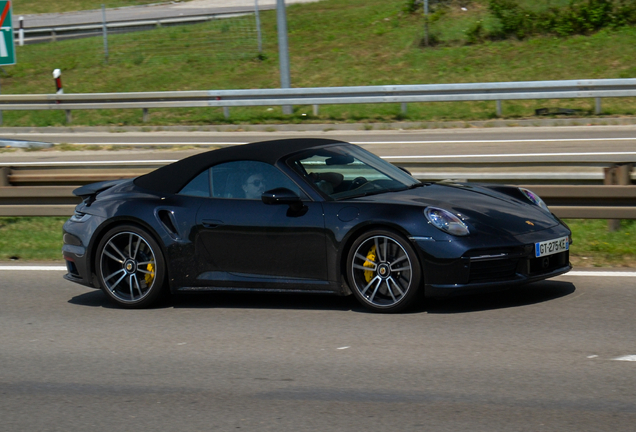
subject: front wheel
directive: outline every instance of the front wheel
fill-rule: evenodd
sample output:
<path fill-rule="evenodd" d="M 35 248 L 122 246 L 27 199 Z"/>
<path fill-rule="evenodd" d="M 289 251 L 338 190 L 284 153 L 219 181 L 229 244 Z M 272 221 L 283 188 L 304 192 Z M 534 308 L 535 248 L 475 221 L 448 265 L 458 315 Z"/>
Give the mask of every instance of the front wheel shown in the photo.
<path fill-rule="evenodd" d="M 375 230 L 366 233 L 359 237 L 353 244 L 349 252 L 347 260 L 347 277 L 353 293 L 362 304 L 369 309 L 378 312 L 399 312 L 412 305 L 416 297 L 422 280 L 421 269 L 416 253 L 409 243 L 403 236 L 388 230 Z"/>
<path fill-rule="evenodd" d="M 166 276 L 165 263 L 159 245 L 147 231 L 136 226 L 130 225 L 123 225 L 114 228 L 107 232 L 98 245 L 96 256 L 96 268 L 98 277 L 102 290 L 118 305 L 128 308 L 144 308 L 155 304 L 164 292 L 164 288 Z"/>

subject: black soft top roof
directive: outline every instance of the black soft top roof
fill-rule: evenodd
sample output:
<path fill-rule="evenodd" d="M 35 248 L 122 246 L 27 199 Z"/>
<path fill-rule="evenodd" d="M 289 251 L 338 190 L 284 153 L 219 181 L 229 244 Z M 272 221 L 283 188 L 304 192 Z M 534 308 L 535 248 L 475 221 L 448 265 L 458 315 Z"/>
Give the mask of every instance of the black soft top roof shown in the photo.
<path fill-rule="evenodd" d="M 219 163 L 243 160 L 257 161 L 274 164 L 283 157 L 307 149 L 344 142 L 338 140 L 314 138 L 300 138 L 298 139 L 284 139 L 258 142 L 242 145 L 227 147 L 195 155 L 189 157 L 157 169 L 134 180 L 135 185 L 154 191 L 172 194 L 179 192 L 189 181 L 204 170 Z"/>

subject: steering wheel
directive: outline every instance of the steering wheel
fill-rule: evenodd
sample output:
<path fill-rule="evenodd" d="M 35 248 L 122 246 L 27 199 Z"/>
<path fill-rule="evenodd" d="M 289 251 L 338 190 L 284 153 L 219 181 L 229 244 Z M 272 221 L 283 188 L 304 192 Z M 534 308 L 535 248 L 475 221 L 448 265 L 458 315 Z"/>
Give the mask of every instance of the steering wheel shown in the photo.
<path fill-rule="evenodd" d="M 351 183 L 348 189 L 349 190 L 353 190 L 358 188 L 368 182 L 366 178 L 361 176 L 362 177 L 356 177 Z"/>

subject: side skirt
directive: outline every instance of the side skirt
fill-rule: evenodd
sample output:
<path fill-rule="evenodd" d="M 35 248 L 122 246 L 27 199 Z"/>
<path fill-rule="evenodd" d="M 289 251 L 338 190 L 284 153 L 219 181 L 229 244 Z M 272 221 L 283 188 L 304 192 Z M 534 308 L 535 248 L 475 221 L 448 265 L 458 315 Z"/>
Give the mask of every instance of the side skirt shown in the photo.
<path fill-rule="evenodd" d="M 341 295 L 345 295 L 345 294 L 332 290 L 301 289 L 289 288 L 258 288 L 236 287 L 203 286 L 197 287 L 181 287 L 176 290 L 179 292 L 197 292 L 214 291 L 237 292 L 260 292 L 283 293 L 296 293 L 319 294 Z"/>

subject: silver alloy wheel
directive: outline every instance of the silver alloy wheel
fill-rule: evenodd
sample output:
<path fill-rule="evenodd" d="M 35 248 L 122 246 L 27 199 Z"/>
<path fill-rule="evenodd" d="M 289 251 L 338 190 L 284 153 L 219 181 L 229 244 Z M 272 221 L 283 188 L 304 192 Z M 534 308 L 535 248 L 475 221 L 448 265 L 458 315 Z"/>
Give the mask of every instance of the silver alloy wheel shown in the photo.
<path fill-rule="evenodd" d="M 154 251 L 148 242 L 140 235 L 134 232 L 124 231 L 112 236 L 101 249 L 100 264 L 101 277 L 103 285 L 116 300 L 123 303 L 136 303 L 144 299 L 152 290 L 156 282 L 157 262 Z"/>
<path fill-rule="evenodd" d="M 398 241 L 390 237 L 382 235 L 376 235 L 370 237 L 362 242 L 355 251 L 352 260 L 350 270 L 354 288 L 363 300 L 376 307 L 385 308 L 395 306 L 405 298 L 413 283 L 413 268 L 408 253 Z"/>

